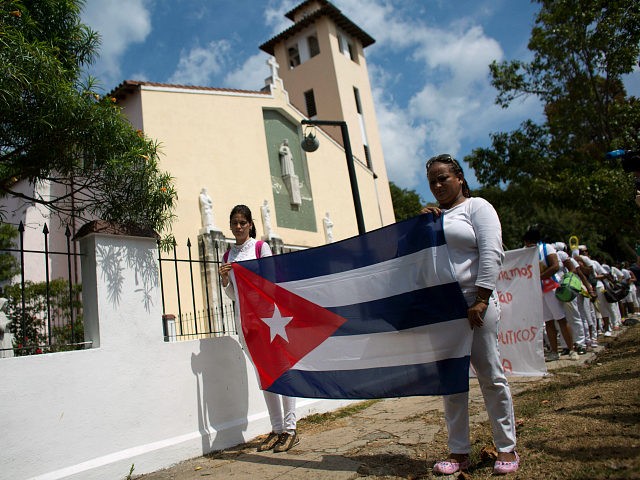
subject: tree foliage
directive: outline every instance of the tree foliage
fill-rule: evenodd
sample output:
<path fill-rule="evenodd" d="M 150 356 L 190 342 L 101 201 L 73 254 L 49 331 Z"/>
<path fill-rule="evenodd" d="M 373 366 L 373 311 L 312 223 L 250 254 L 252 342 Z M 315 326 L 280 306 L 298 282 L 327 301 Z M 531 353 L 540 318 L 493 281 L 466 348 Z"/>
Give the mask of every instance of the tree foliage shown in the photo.
<path fill-rule="evenodd" d="M 21 356 L 79 349 L 84 339 L 84 327 L 82 313 L 82 304 L 80 300 L 81 285 L 73 285 L 70 299 L 69 284 L 65 279 L 55 279 L 48 282 L 25 282 L 24 293 L 21 284 L 6 286 L 3 293 L 8 300 L 6 308 L 7 315 L 10 320 L 9 329 L 13 335 L 14 355 Z M 23 292 L 24 294 L 24 311 L 23 306 Z"/>
<path fill-rule="evenodd" d="M 128 224 L 135 224 L 161 231 L 170 225 L 176 195 L 170 175 L 159 170 L 157 144 L 132 128 L 112 98 L 98 96 L 92 89 L 92 80 L 81 81 L 82 67 L 93 61 L 99 41 L 97 34 L 81 23 L 79 15 L 83 4 L 83 0 L 5 0 L 0 3 L 0 196 L 10 195 L 44 205 L 63 219 L 73 212 L 77 217 L 88 220 L 96 218 Z M 50 185 L 53 195 L 27 194 L 18 188 L 20 181 Z"/>
<path fill-rule="evenodd" d="M 545 122 L 539 125 L 530 120 L 525 122 L 516 131 L 493 133 L 491 148 L 476 148 L 467 159 L 483 187 L 480 193 L 491 198 L 502 219 L 506 244 L 510 247 L 520 246 L 520 237 L 529 224 L 540 224 L 549 239 L 566 241 L 573 234 L 608 260 L 630 257 L 639 232 L 640 214 L 633 201 L 633 182 L 618 163 L 604 159 L 606 152 L 618 148 L 629 150 L 640 148 L 640 104 L 637 98 L 627 96 L 622 80 L 623 75 L 632 72 L 640 57 L 640 3 L 632 0 L 536 0 L 540 5 L 528 46 L 534 55 L 530 63 L 519 60 L 491 63 L 492 83 L 498 92 L 496 103 L 506 108 L 516 99 L 529 95 L 536 95 L 545 106 Z"/>
<path fill-rule="evenodd" d="M 415 190 L 402 189 L 392 182 L 389 182 L 392 202 L 396 221 L 399 221 L 414 217 L 419 214 L 422 208 L 422 200 Z"/>
<path fill-rule="evenodd" d="M 10 280 L 15 274 L 19 272 L 17 259 L 10 253 L 5 250 L 16 248 L 15 247 L 15 239 L 18 235 L 18 230 L 12 225 L 4 223 L 0 223 L 0 282 L 4 282 Z"/>

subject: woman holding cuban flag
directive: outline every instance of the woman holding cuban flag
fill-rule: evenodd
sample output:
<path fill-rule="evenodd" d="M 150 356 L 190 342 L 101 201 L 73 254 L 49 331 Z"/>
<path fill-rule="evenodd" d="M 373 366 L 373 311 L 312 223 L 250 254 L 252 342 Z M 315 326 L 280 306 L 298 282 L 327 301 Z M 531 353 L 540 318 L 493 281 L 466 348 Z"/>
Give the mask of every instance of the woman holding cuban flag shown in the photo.
<path fill-rule="evenodd" d="M 227 295 L 231 300 L 236 301 L 236 294 L 234 285 L 229 276 L 233 262 L 249 260 L 273 255 L 269 246 L 265 241 L 255 241 L 256 231 L 253 221 L 251 210 L 245 205 L 236 205 L 230 213 L 230 227 L 236 242 L 224 256 L 223 263 L 219 268 L 219 272 L 224 290 Z M 263 391 L 272 427 L 272 431 L 258 447 L 258 452 L 272 450 L 276 453 L 288 451 L 299 442 L 296 429 L 295 398 L 281 395 L 264 390 Z M 242 338 L 242 329 L 238 327 L 238 333 Z"/>
<path fill-rule="evenodd" d="M 500 313 L 498 300 L 493 292 L 504 256 L 500 221 L 494 207 L 482 198 L 472 198 L 460 164 L 450 155 L 444 154 L 430 158 L 426 164 L 427 176 L 430 188 L 438 203 L 439 207 L 425 207 L 422 212 L 443 215 L 443 226 L 449 252 L 457 279 L 467 302 L 469 324 L 473 331 L 473 337 L 470 361 L 476 372 L 492 427 L 493 438 L 498 454 L 494 467 L 494 474 L 505 474 L 515 472 L 519 466 L 519 458 L 516 452 L 516 433 L 512 399 L 509 386 L 504 372 L 498 347 L 498 324 Z M 449 459 L 435 463 L 434 473 L 449 475 L 469 468 L 470 447 L 469 428 L 468 392 L 443 396 L 448 435 Z"/>

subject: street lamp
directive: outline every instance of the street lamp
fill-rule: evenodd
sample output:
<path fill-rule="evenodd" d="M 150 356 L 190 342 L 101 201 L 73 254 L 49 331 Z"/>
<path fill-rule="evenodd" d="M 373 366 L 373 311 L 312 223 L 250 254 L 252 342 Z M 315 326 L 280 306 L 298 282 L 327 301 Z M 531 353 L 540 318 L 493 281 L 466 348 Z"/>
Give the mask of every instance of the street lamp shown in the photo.
<path fill-rule="evenodd" d="M 347 125 L 345 121 L 317 120 L 302 120 L 301 125 L 322 126 L 339 126 L 341 130 L 348 170 L 352 193 L 359 235 L 366 233 L 363 215 L 353 158 Z M 319 143 L 317 139 L 313 133 L 309 133 L 304 138 L 300 145 L 305 152 L 312 152 L 318 149 Z"/>

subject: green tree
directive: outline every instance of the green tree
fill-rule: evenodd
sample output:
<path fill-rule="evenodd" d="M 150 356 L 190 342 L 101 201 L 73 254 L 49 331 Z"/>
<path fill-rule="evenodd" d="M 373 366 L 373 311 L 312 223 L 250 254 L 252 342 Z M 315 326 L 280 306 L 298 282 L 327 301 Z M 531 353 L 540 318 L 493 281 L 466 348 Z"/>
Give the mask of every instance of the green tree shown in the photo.
<path fill-rule="evenodd" d="M 55 279 L 48 282 L 25 282 L 24 292 L 20 283 L 5 287 L 4 294 L 8 300 L 6 308 L 7 315 L 10 319 L 9 328 L 14 335 L 14 351 L 16 356 L 20 356 L 77 349 L 82 348 L 80 343 L 84 341 L 84 333 L 82 313 L 82 305 L 80 299 L 81 287 L 77 285 L 73 286 L 70 300 L 69 283 L 63 279 Z M 22 307 L 23 293 L 24 293 L 24 311 Z"/>
<path fill-rule="evenodd" d="M 10 224 L 0 223 L 0 282 L 4 282 L 11 279 L 18 271 L 18 262 L 14 256 L 5 250 L 15 248 L 14 240 L 18 234 L 18 230 Z"/>
<path fill-rule="evenodd" d="M 402 189 L 392 182 L 389 182 L 392 202 L 396 221 L 408 219 L 420 214 L 423 204 L 422 200 L 415 190 Z"/>
<path fill-rule="evenodd" d="M 605 160 L 605 153 L 616 148 L 633 149 L 640 147 L 640 104 L 637 98 L 627 96 L 622 80 L 623 75 L 632 72 L 640 57 L 640 3 L 632 0 L 537 0 L 540 6 L 528 45 L 534 58 L 529 62 L 517 60 L 491 64 L 492 83 L 498 91 L 496 102 L 506 109 L 515 99 L 530 95 L 538 96 L 545 108 L 545 122 L 539 125 L 529 120 L 514 132 L 492 134 L 492 147 L 475 149 L 467 158 L 483 188 L 482 193 L 490 196 L 506 227 L 505 241 L 518 245 L 527 226 L 534 223 L 541 224 L 549 239 L 566 241 L 574 233 L 594 251 L 603 255 L 609 260 L 629 257 L 638 234 L 640 214 L 633 201 L 633 182 L 617 162 Z"/>
<path fill-rule="evenodd" d="M 99 41 L 97 34 L 81 23 L 79 15 L 83 4 L 82 0 L 5 0 L 0 2 L 0 196 L 10 195 L 43 205 L 64 219 L 73 214 L 82 219 L 98 218 L 128 224 L 135 224 L 161 232 L 170 225 L 176 194 L 171 177 L 158 168 L 158 145 L 131 127 L 113 98 L 98 96 L 92 89 L 93 80 L 81 81 L 82 67 L 93 61 Z M 44 182 L 51 184 L 52 196 L 24 194 L 15 185 L 23 180 L 35 185 Z"/>

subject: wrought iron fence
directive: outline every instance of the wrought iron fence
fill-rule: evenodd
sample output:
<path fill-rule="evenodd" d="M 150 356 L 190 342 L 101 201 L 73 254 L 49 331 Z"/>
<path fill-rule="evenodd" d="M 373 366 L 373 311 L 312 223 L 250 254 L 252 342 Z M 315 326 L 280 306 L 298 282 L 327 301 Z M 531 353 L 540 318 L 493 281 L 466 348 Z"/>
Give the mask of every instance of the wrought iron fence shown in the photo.
<path fill-rule="evenodd" d="M 177 243 L 174 241 L 170 257 L 163 259 L 161 246 L 159 242 L 159 259 L 163 314 L 163 328 L 165 341 L 176 341 L 236 334 L 233 303 L 225 295 L 218 276 L 218 268 L 221 263 L 222 255 L 229 245 L 225 239 L 214 239 L 206 235 L 200 235 L 198 239 L 198 258 L 194 260 L 191 239 L 186 240 L 187 258 L 178 258 Z"/>
<path fill-rule="evenodd" d="M 50 233 L 46 223 L 42 230 L 44 249 L 38 250 L 25 248 L 25 226 L 21 221 L 18 228 L 19 240 L 18 248 L 0 248 L 0 255 L 11 255 L 16 258 L 19 265 L 19 274 L 14 275 L 12 281 L 2 287 L 2 304 L 0 311 L 0 357 L 20 356 L 79 349 L 90 347 L 91 342 L 85 342 L 82 308 L 81 286 L 78 280 L 77 264 L 76 259 L 82 255 L 72 248 L 71 230 L 67 226 L 64 235 L 66 239 L 66 251 L 50 250 Z M 40 274 L 33 274 L 43 266 L 45 271 Z M 25 271 L 29 271 L 31 280 L 26 279 Z"/>
<path fill-rule="evenodd" d="M 165 341 L 177 341 L 237 334 L 234 305 L 224 292 L 218 273 L 218 268 L 222 262 L 223 255 L 233 240 L 226 239 L 221 236 L 215 237 L 211 234 L 198 235 L 198 258 L 194 260 L 190 238 L 186 243 L 186 258 L 179 258 L 177 251 L 177 242 L 173 243 L 169 257 L 163 258 L 161 244 L 158 243 L 163 315 L 163 329 Z M 274 254 L 282 254 L 307 248 L 291 245 L 273 245 L 269 242 Z"/>

